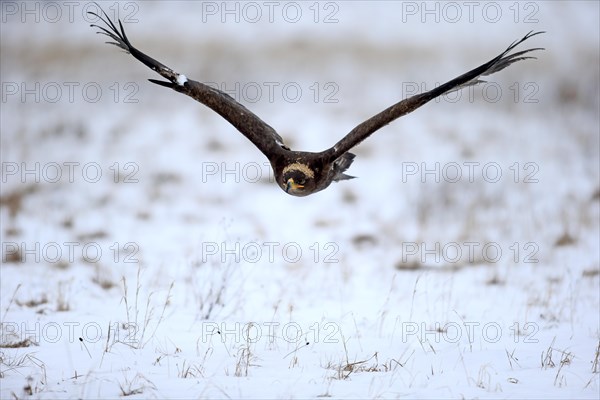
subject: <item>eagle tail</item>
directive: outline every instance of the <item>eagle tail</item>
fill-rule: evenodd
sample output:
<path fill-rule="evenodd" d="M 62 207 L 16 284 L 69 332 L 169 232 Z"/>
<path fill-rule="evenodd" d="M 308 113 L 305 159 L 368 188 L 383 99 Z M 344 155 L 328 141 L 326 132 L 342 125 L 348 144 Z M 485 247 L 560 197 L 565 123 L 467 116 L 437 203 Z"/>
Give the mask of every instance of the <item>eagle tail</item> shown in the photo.
<path fill-rule="evenodd" d="M 348 175 L 344 173 L 351 165 L 355 157 L 355 154 L 347 152 L 333 162 L 333 169 L 335 173 L 333 181 L 336 181 L 353 179 L 356 177 Z"/>

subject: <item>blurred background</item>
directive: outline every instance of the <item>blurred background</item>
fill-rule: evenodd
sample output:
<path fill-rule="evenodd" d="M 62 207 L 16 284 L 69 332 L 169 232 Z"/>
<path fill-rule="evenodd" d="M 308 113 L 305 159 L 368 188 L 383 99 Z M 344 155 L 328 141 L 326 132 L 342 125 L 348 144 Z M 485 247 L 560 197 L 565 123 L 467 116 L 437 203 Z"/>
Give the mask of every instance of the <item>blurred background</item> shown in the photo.
<path fill-rule="evenodd" d="M 139 265 L 148 270 L 146 288 L 165 292 L 170 281 L 180 288 L 171 301 L 173 320 L 195 321 L 214 316 L 248 319 L 295 312 L 296 318 L 340 318 L 352 314 L 360 327 L 383 326 L 379 318 L 387 312 L 403 314 L 419 275 L 483 265 L 449 285 L 446 275 L 427 292 L 432 302 L 412 301 L 425 317 L 446 319 L 453 308 L 475 319 L 504 303 L 515 311 L 505 318 L 531 317 L 530 308 L 552 288 L 555 294 L 576 286 L 587 300 L 583 309 L 555 307 L 564 297 L 542 304 L 558 321 L 583 321 L 598 304 L 597 283 L 600 253 L 599 3 L 586 1 L 494 2 L 99 2 L 110 18 L 120 18 L 132 45 L 187 77 L 223 89 L 276 129 L 291 148 L 316 152 L 330 147 L 359 123 L 401 99 L 443 83 L 491 59 L 529 31 L 545 30 L 518 48 L 544 47 L 530 59 L 486 78 L 488 83 L 441 98 L 385 127 L 352 151 L 358 155 L 348 173 L 359 178 L 331 185 L 327 190 L 304 199 L 287 196 L 273 181 L 266 159 L 247 139 L 209 109 L 191 99 L 147 81 L 158 76 L 88 26 L 99 21 L 85 12 L 99 10 L 93 2 L 2 2 L 0 69 L 2 85 L 1 130 L 2 308 L 20 283 L 19 301 L 46 298 L 53 315 L 61 297 L 73 312 L 105 316 L 122 307 L 120 277 L 135 277 Z M 465 242 L 496 243 L 503 255 L 494 262 L 480 252 L 467 259 Z M 438 249 L 457 242 L 464 255 L 432 257 L 423 248 Z M 212 309 L 204 300 L 222 280 L 229 289 Z M 298 258 L 281 253 L 286 243 L 302 250 Z M 19 319 L 37 318 L 35 309 L 18 311 Z M 272 258 L 268 256 L 267 241 L 279 244 Z M 481 299 L 480 305 L 461 303 L 466 296 Z M 65 243 L 76 243 L 72 258 Z M 567 275 L 564 283 L 548 283 Z"/>
<path fill-rule="evenodd" d="M 226 91 L 274 127 L 294 149 L 317 151 L 330 147 L 357 124 L 399 100 L 442 83 L 488 60 L 531 30 L 547 30 L 519 47 L 546 47 L 536 57 L 489 77 L 490 83 L 438 100 L 385 128 L 355 149 L 358 156 L 350 172 L 360 179 L 331 186 L 329 190 L 304 200 L 286 196 L 271 182 L 266 159 L 245 138 L 205 106 L 145 81 L 158 76 L 119 49 L 102 44 L 107 39 L 88 26 L 98 20 L 85 12 L 98 10 L 94 3 L 60 4 L 5 2 L 2 6 L 2 152 L 3 166 L 2 204 L 3 234 L 12 233 L 18 238 L 68 236 L 89 231 L 106 231 L 106 236 L 131 236 L 128 242 L 150 227 L 161 226 L 158 243 L 171 234 L 187 238 L 224 232 L 224 220 L 228 234 L 283 240 L 312 238 L 347 241 L 358 235 L 371 235 L 381 240 L 419 240 L 451 230 L 450 235 L 514 234 L 550 242 L 567 231 L 574 235 L 585 220 L 595 230 L 598 189 L 598 5 L 593 2 L 531 2 L 523 4 L 482 3 L 477 5 L 407 2 L 248 3 L 190 2 L 102 3 L 109 16 L 120 18 L 134 45 L 176 70 Z M 497 183 L 483 176 L 489 163 L 503 175 Z M 529 173 L 539 183 L 523 183 Z M 465 162 L 479 163 L 471 172 Z M 137 182 L 125 182 L 129 173 Z"/>

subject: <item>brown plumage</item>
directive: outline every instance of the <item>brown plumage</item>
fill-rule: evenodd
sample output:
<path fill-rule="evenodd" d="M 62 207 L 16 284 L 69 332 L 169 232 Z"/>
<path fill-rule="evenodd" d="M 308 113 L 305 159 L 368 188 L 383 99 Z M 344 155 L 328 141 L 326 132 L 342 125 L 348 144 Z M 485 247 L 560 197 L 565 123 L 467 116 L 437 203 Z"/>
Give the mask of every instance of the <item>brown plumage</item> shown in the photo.
<path fill-rule="evenodd" d="M 415 110 L 430 101 L 446 93 L 482 82 L 479 78 L 501 70 L 517 61 L 535 58 L 524 54 L 543 48 L 534 48 L 507 54 L 518 45 L 531 37 L 544 32 L 530 32 L 521 39 L 514 42 L 498 56 L 476 68 L 448 82 L 429 91 L 404 99 L 358 125 L 332 147 L 321 152 L 308 152 L 294 151 L 287 147 L 274 129 L 226 93 L 199 82 L 188 79 L 133 47 L 126 35 L 120 20 L 118 29 L 103 10 L 103 16 L 90 12 L 101 20 L 107 27 L 91 24 L 116 42 L 110 42 L 121 48 L 162 76 L 166 81 L 148 79 L 152 82 L 167 87 L 191 97 L 210 108 L 229 122 L 252 142 L 268 159 L 273 169 L 277 184 L 287 193 L 296 196 L 306 196 L 327 188 L 331 182 L 354 178 L 344 173 L 351 165 L 355 156 L 349 151 L 379 129 L 398 118 Z"/>

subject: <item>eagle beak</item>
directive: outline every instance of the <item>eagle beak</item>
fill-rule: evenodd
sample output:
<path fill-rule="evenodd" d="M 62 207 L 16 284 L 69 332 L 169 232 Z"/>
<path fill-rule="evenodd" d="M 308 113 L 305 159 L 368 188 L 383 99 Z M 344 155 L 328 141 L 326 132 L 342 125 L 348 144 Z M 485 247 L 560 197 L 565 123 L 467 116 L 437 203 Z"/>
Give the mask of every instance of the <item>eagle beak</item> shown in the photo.
<path fill-rule="evenodd" d="M 304 187 L 303 185 L 299 185 L 294 182 L 293 178 L 291 178 L 287 180 L 286 186 L 285 190 L 287 194 L 290 191 L 288 190 L 293 189 L 294 191 L 298 189 L 303 189 Z"/>

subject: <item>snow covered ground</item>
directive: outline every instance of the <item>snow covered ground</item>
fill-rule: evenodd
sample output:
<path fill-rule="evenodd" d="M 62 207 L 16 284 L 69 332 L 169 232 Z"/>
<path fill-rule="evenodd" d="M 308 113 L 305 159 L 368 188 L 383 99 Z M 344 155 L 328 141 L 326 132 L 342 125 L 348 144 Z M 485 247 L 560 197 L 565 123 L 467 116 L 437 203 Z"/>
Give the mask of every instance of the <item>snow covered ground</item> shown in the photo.
<path fill-rule="evenodd" d="M 137 47 L 188 77 L 223 88 L 277 129 L 293 149 L 318 150 L 328 148 L 360 122 L 408 95 L 434 87 L 489 59 L 531 30 L 546 30 L 520 47 L 545 47 L 536 60 L 523 61 L 489 78 L 489 83 L 435 101 L 384 128 L 354 150 L 357 157 L 349 172 L 358 177 L 306 198 L 289 197 L 275 185 L 263 155 L 228 123 L 191 99 L 146 81 L 158 75 L 95 35 L 86 12 L 91 2 L 2 2 L 1 45 L 1 265 L 0 398 L 270 398 L 600 398 L 600 229 L 599 2 L 255 2 L 104 2 L 106 11 L 123 19 L 128 36 Z"/>

